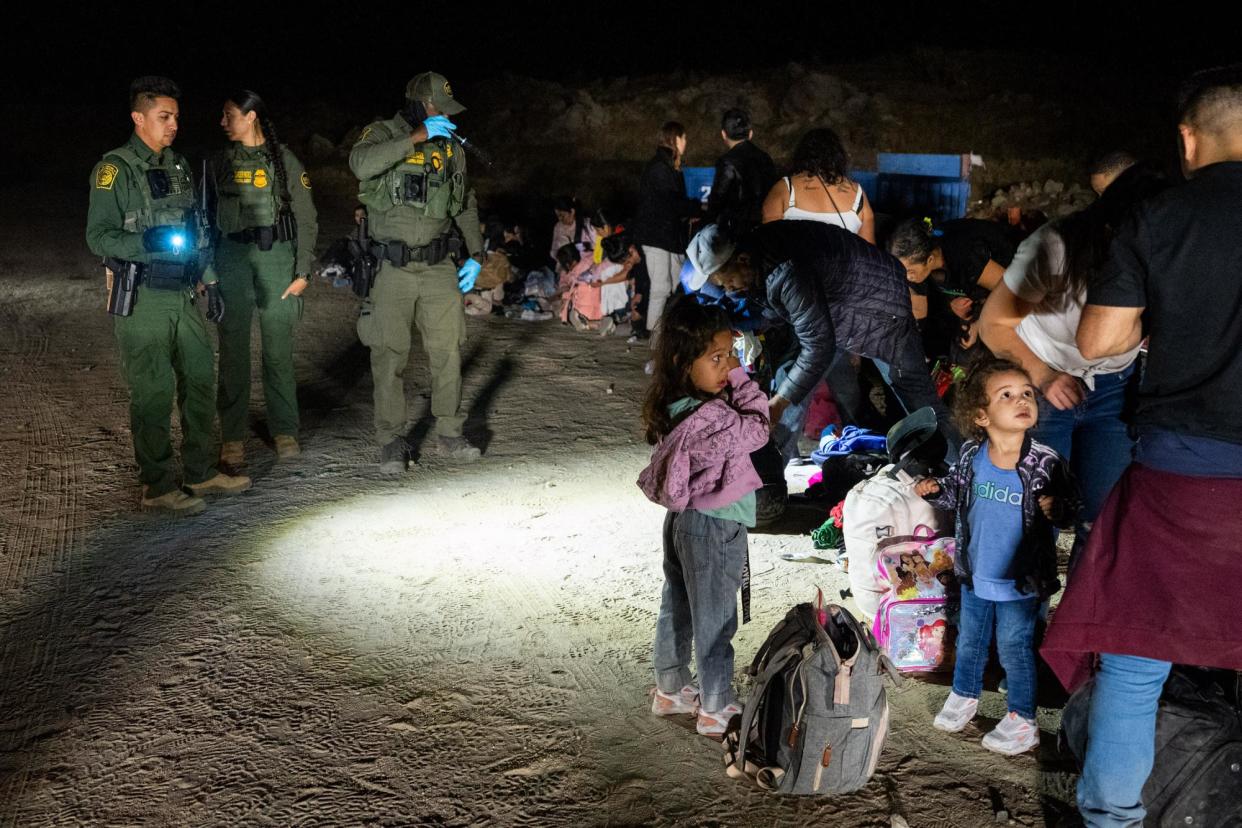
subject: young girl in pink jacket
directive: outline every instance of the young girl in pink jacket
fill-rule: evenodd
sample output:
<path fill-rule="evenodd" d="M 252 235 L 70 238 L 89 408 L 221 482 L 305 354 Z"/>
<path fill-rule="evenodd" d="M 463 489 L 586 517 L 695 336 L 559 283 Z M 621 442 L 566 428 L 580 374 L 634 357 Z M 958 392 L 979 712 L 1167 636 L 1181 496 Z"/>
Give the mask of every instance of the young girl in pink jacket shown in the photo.
<path fill-rule="evenodd" d="M 731 716 L 741 712 L 732 689 L 734 657 L 731 641 L 737 629 L 737 592 L 749 578 L 747 528 L 755 523 L 755 491 L 763 486 L 749 456 L 768 442 L 768 398 L 748 376 L 733 354 L 730 321 L 721 310 L 684 297 L 666 309 L 654 359 L 654 371 L 642 413 L 648 442 L 655 446 L 651 463 L 640 475 L 638 485 L 650 500 L 669 509 L 663 530 L 665 580 L 656 630 L 653 661 L 656 679 L 651 711 L 658 715 L 697 714 L 697 732 L 711 736 L 722 735 Z M 692 643 L 698 670 L 699 686 L 692 684 L 690 666 Z"/>

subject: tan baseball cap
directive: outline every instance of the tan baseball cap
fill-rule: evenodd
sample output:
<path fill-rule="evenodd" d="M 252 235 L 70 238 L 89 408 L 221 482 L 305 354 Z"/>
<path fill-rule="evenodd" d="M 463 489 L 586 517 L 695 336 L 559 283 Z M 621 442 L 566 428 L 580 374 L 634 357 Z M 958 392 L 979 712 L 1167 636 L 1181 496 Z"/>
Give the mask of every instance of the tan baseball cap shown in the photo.
<path fill-rule="evenodd" d="M 429 101 L 442 113 L 449 116 L 465 111 L 466 107 L 457 101 L 453 96 L 452 89 L 447 79 L 438 73 L 426 72 L 416 76 L 409 81 L 406 88 L 406 100 Z"/>

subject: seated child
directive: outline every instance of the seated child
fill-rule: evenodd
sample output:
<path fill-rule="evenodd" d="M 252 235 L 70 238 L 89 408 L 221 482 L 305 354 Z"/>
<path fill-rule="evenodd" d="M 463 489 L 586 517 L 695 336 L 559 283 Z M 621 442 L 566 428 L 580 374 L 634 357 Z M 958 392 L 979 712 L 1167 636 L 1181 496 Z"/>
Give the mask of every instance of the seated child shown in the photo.
<path fill-rule="evenodd" d="M 591 279 L 589 274 L 593 267 L 589 257 L 576 244 L 565 244 L 557 252 L 558 272 L 559 315 L 562 323 L 572 325 L 580 331 L 597 328 L 601 316 L 598 286 Z"/>
<path fill-rule="evenodd" d="M 962 448 L 959 460 L 942 479 L 926 478 L 915 485 L 915 492 L 940 509 L 955 511 L 957 543 L 955 571 L 961 585 L 961 606 L 952 692 L 934 721 L 935 728 L 953 733 L 962 730 L 976 714 L 993 631 L 1008 686 L 1008 714 L 981 742 L 985 748 L 1006 755 L 1017 755 L 1039 745 L 1040 731 L 1035 718 L 1036 681 L 1035 624 L 1040 604 L 1059 589 L 1056 565 L 1056 526 L 1070 526 L 1076 513 L 1074 488 L 1064 460 L 1052 449 L 1031 439 L 1027 433 L 1038 420 L 1037 392 L 1026 370 L 1008 360 L 992 360 L 979 363 L 965 378 L 954 400 L 954 413 L 960 429 L 973 437 Z"/>

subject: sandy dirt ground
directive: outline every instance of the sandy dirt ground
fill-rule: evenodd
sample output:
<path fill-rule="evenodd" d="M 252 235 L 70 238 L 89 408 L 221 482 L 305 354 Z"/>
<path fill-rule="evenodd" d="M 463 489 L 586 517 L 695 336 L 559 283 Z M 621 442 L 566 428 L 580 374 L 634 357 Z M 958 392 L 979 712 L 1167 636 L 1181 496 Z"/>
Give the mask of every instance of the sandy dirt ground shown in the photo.
<path fill-rule="evenodd" d="M 317 283 L 308 296 L 296 356 L 304 421 L 302 458 L 279 466 L 265 438 L 259 385 L 252 410 L 257 434 L 246 443 L 255 488 L 180 521 L 139 513 L 126 401 L 98 269 L 81 240 L 85 194 L 74 190 L 53 206 L 16 213 L 24 194 L 7 193 L 0 252 L 0 815 L 4 826 L 395 825 L 685 825 L 984 826 L 1003 808 L 1017 825 L 1041 826 L 1061 809 L 1074 780 L 1055 747 L 1056 710 L 1040 709 L 1041 751 L 1008 760 L 983 751 L 977 741 L 1005 710 L 1002 696 L 987 692 L 976 727 L 951 737 L 930 727 L 948 688 L 914 680 L 891 692 L 894 727 L 874 781 L 856 795 L 819 799 L 775 798 L 725 777 L 717 744 L 694 734 L 690 719 L 669 722 L 649 715 L 650 649 L 660 587 L 660 511 L 633 484 L 648 455 L 637 425 L 646 349 L 547 323 L 472 318 L 465 353 L 467 434 L 486 448 L 482 462 L 462 467 L 425 457 L 400 480 L 377 474 L 367 353 L 355 340 L 353 295 Z M 779 527 L 751 534 L 754 619 L 735 638 L 739 674 L 773 624 L 819 586 L 834 596 L 848 581 L 835 567 L 787 562 L 780 555 L 812 549 L 804 532 L 823 517 L 794 511 Z M 425 361 L 416 349 L 408 382 L 416 440 L 428 435 Z M 326 242 L 342 231 L 345 204 L 323 204 Z"/>

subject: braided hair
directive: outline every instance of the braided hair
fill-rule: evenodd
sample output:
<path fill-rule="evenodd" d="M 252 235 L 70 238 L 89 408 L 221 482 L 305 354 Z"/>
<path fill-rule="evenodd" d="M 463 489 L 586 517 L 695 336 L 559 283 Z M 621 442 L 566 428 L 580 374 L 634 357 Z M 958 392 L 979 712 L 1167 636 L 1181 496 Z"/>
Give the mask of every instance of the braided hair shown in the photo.
<path fill-rule="evenodd" d="M 243 89 L 227 98 L 227 101 L 235 105 L 243 115 L 255 112 L 259 127 L 265 140 L 277 180 L 282 212 L 291 209 L 291 198 L 287 172 L 283 155 L 283 149 L 278 137 L 275 126 L 268 112 L 266 104 L 256 92 Z"/>

